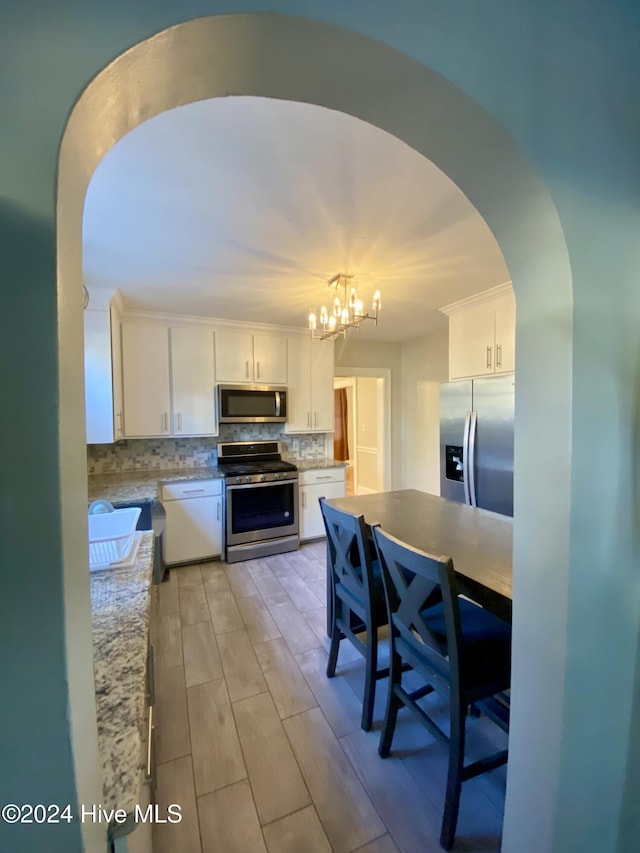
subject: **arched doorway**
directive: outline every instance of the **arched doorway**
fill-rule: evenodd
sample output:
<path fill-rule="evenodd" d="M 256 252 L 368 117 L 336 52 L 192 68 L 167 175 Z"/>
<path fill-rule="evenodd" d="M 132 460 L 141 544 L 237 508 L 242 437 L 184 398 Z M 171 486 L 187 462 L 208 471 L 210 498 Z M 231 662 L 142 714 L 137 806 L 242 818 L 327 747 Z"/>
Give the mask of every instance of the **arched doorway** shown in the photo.
<path fill-rule="evenodd" d="M 515 595 L 513 740 L 505 833 L 522 831 L 530 800 L 522 774 L 536 748 L 544 742 L 544 753 L 536 758 L 536 811 L 544 816 L 537 827 L 541 850 L 551 829 L 562 722 L 569 526 L 571 435 L 571 279 L 563 235 L 551 199 L 528 162 L 498 124 L 462 92 L 423 65 L 376 41 L 315 21 L 271 15 L 242 15 L 202 18 L 180 24 L 133 47 L 101 72 L 81 95 L 69 120 L 60 151 L 57 215 L 60 395 L 61 439 L 60 454 L 67 654 L 70 700 L 79 795 L 82 802 L 84 769 L 77 766 L 84 750 L 83 708 L 91 699 L 89 602 L 77 592 L 86 589 L 86 536 L 81 509 L 83 497 L 78 488 L 85 468 L 82 373 L 81 229 L 84 197 L 91 176 L 104 153 L 133 127 L 161 112 L 199 99 L 249 94 L 312 103 L 348 113 L 386 130 L 429 158 L 462 189 L 491 227 L 511 272 L 517 297 L 518 385 L 516 406 Z M 554 631 L 543 635 L 535 615 L 541 605 Z M 543 560 L 540 556 L 539 530 L 547 532 Z M 535 645 L 538 652 L 534 661 L 526 659 L 526 649 Z M 546 481 L 555 483 L 551 495 L 543 491 Z M 518 600 L 527 601 L 527 613 L 519 607 Z"/>

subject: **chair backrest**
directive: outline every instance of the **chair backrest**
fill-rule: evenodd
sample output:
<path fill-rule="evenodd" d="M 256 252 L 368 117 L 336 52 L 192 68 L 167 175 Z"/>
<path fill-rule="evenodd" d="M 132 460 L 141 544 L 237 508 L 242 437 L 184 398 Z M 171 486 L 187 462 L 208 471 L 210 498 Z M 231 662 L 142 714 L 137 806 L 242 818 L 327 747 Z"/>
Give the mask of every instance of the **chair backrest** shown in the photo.
<path fill-rule="evenodd" d="M 374 552 L 363 516 L 345 512 L 327 504 L 325 498 L 320 498 L 319 502 L 327 535 L 327 543 L 329 551 L 329 561 L 335 584 L 341 584 L 353 595 L 360 599 L 368 600 L 373 587 L 373 576 L 372 563 Z"/>
<path fill-rule="evenodd" d="M 382 571 L 392 636 L 400 639 L 405 654 L 416 656 L 448 680 L 453 680 L 459 670 L 460 638 L 461 634 L 459 609 L 455 576 L 452 560 L 446 557 L 435 557 L 412 547 L 389 535 L 376 525 L 373 529 L 373 536 Z M 445 631 L 435 636 L 430 627 L 429 622 L 422 614 L 423 609 L 441 602 Z"/>

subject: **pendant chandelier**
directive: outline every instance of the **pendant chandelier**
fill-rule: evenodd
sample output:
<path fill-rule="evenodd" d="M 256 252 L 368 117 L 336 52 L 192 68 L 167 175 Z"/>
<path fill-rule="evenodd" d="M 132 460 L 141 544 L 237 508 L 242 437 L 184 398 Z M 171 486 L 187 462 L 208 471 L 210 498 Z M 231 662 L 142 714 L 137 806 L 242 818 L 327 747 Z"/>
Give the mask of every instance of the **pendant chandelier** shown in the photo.
<path fill-rule="evenodd" d="M 372 314 L 365 313 L 364 304 L 352 282 L 355 276 L 339 273 L 332 277 L 328 282 L 328 286 L 336 292 L 332 304 L 328 310 L 326 305 L 322 305 L 318 316 L 314 310 L 309 315 L 308 323 L 313 339 L 322 340 L 333 339 L 341 335 L 346 336 L 347 329 L 358 328 L 364 320 L 373 320 L 376 326 L 378 321 L 378 314 L 381 307 L 380 291 L 376 290 L 373 296 L 372 305 Z"/>

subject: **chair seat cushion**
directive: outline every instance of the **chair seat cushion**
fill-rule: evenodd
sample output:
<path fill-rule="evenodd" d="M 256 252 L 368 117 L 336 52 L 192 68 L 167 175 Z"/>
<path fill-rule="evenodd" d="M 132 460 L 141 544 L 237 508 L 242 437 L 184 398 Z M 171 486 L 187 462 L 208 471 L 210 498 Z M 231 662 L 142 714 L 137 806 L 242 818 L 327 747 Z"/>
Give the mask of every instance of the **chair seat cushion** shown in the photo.
<path fill-rule="evenodd" d="M 463 598 L 459 598 L 459 606 L 461 629 L 461 681 L 470 687 L 475 687 L 500 681 L 506 686 L 509 682 L 511 662 L 511 625 L 483 608 Z M 443 604 L 439 603 L 420 612 L 429 629 L 446 654 L 447 642 Z"/>

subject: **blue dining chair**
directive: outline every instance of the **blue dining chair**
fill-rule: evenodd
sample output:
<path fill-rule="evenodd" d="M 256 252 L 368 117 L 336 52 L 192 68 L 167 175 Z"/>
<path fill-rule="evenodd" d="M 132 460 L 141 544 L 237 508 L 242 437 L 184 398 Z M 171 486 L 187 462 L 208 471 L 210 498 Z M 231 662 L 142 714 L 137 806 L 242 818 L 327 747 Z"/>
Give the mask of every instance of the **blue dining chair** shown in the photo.
<path fill-rule="evenodd" d="M 463 782 L 506 763 L 509 751 L 503 750 L 470 764 L 464 764 L 465 750 L 466 716 L 470 709 L 483 712 L 504 731 L 508 731 L 509 703 L 505 692 L 510 686 L 511 651 L 511 625 L 474 603 L 459 597 L 452 559 L 445 557 L 435 557 L 406 545 L 374 525 L 373 536 L 381 567 L 387 602 L 391 649 L 389 688 L 384 724 L 378 750 L 382 758 L 389 756 L 399 709 L 408 707 L 434 737 L 449 746 L 449 761 L 440 842 L 447 851 L 453 846 Z M 450 732 L 446 735 L 418 702 L 434 690 L 447 696 L 449 704 Z M 408 664 L 423 682 L 418 689 L 410 692 L 402 684 L 403 665 Z"/>
<path fill-rule="evenodd" d="M 353 515 L 328 505 L 323 497 L 319 500 L 327 536 L 327 544 L 330 600 L 329 604 L 331 641 L 327 671 L 329 679 L 335 675 L 340 642 L 347 638 L 365 658 L 365 683 L 361 722 L 361 726 L 366 732 L 371 728 L 377 680 L 388 677 L 389 667 L 378 667 L 378 628 L 387 624 L 387 611 L 380 568 L 376 559 L 372 542 L 362 515 Z"/>

